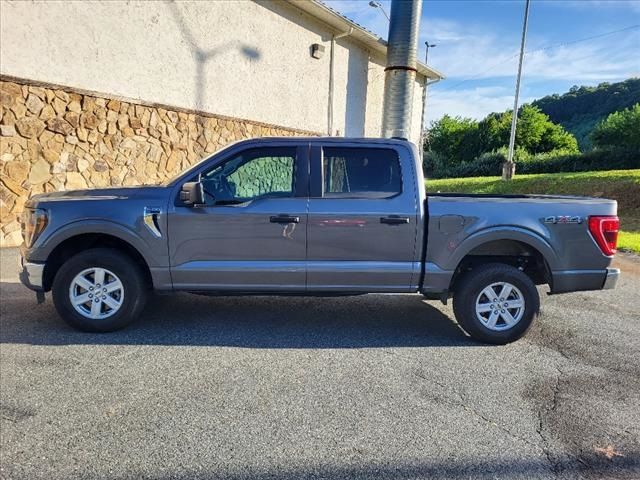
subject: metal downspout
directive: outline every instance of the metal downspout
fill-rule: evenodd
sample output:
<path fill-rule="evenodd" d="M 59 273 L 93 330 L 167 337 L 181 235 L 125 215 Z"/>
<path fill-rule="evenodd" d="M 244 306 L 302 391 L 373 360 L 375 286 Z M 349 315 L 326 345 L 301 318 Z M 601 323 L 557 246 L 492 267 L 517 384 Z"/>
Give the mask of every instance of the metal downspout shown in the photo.
<path fill-rule="evenodd" d="M 330 50 L 330 61 L 328 105 L 328 125 L 327 132 L 329 136 L 333 136 L 333 127 L 334 105 L 334 72 L 335 40 L 351 35 L 353 31 L 353 27 L 351 27 L 348 32 L 346 32 L 332 36 Z"/>
<path fill-rule="evenodd" d="M 403 1 L 399 0 L 392 0 L 387 53 L 387 65 L 385 69 L 385 84 L 382 135 L 387 138 L 410 138 L 413 98 L 416 69 L 417 44 L 422 4 L 420 0 Z"/>
<path fill-rule="evenodd" d="M 442 78 L 437 78 L 433 81 L 429 81 L 428 77 L 425 77 L 425 80 L 423 88 L 422 103 L 422 111 L 420 133 L 420 139 L 419 152 L 421 161 L 424 160 L 424 154 L 425 132 L 425 119 L 426 109 L 427 91 L 429 86 L 439 82 Z"/>

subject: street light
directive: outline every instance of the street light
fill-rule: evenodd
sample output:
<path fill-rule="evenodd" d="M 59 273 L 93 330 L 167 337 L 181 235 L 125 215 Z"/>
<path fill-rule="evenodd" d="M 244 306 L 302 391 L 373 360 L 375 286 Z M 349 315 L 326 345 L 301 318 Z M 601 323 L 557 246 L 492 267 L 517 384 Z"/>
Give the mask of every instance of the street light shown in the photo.
<path fill-rule="evenodd" d="M 428 58 L 429 48 L 432 48 L 437 46 L 437 44 L 431 44 L 427 41 L 425 41 L 426 50 L 425 57 L 425 64 L 429 63 L 428 62 Z"/>
<path fill-rule="evenodd" d="M 389 21 L 390 21 L 390 17 L 389 16 L 385 10 L 380 2 L 378 1 L 371 0 L 369 3 L 369 6 L 373 8 L 378 8 L 384 15 L 387 19 Z"/>

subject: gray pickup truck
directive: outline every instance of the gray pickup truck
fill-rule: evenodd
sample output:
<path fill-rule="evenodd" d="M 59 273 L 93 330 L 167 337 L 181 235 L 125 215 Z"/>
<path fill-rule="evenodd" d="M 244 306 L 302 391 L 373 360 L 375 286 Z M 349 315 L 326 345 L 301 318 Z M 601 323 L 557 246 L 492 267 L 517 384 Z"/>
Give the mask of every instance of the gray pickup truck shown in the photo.
<path fill-rule="evenodd" d="M 36 195 L 27 202 L 23 219 L 22 280 L 43 301 L 45 292 L 51 291 L 57 311 L 71 326 L 90 331 L 113 331 L 138 318 L 151 292 L 185 291 L 213 295 L 297 295 L 324 296 L 372 293 L 414 293 L 445 302 L 452 296 L 456 320 L 470 336 L 484 342 L 503 344 L 515 340 L 525 333 L 540 309 L 537 285 L 548 284 L 551 293 L 614 288 L 620 271 L 609 267 L 615 252 L 618 231 L 617 204 L 613 200 L 564 196 L 426 194 L 424 178 L 416 147 L 407 141 L 384 139 L 291 138 L 263 138 L 234 143 L 162 185 L 60 192 Z"/>

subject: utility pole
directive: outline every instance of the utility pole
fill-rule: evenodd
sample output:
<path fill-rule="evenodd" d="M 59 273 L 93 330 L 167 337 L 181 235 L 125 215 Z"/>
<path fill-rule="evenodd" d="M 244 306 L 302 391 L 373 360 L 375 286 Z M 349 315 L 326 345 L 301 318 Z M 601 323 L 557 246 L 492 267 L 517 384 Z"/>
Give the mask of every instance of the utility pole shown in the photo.
<path fill-rule="evenodd" d="M 519 95 L 523 62 L 529 13 L 530 0 L 526 0 L 521 43 L 515 93 L 514 106 L 513 110 L 508 155 L 507 161 L 503 165 L 502 180 L 511 180 L 515 172 L 515 164 L 513 161 L 517 120 Z"/>
<path fill-rule="evenodd" d="M 422 160 L 424 156 L 425 130 L 425 120 L 427 92 L 429 81 L 428 77 L 426 77 L 423 89 L 422 98 L 422 110 L 421 123 L 419 153 L 420 153 L 420 157 Z M 425 55 L 425 64 L 428 68 L 428 58 L 429 48 L 436 47 L 436 44 L 431 44 L 427 41 L 425 41 L 426 50 Z"/>

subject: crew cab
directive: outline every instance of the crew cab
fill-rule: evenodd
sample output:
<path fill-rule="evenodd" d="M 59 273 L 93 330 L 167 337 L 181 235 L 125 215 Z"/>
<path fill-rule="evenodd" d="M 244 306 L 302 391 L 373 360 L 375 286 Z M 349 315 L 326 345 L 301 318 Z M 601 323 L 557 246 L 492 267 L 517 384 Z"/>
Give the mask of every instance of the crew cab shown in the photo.
<path fill-rule="evenodd" d="M 230 145 L 161 185 L 59 192 L 36 195 L 28 200 L 23 218 L 22 281 L 42 299 L 51 290 L 57 312 L 71 325 L 82 330 L 104 332 L 122 328 L 140 315 L 150 292 L 188 291 L 213 295 L 298 295 L 323 296 L 374 293 L 420 294 L 444 302 L 451 298 L 457 322 L 471 337 L 484 342 L 501 344 L 516 340 L 528 330 L 540 308 L 538 285 L 547 284 L 551 294 L 614 288 L 620 271 L 609 266 L 615 253 L 618 229 L 617 202 L 608 199 L 537 195 L 470 195 L 427 193 L 416 145 L 406 141 L 389 139 L 299 138 L 257 138 Z"/>

